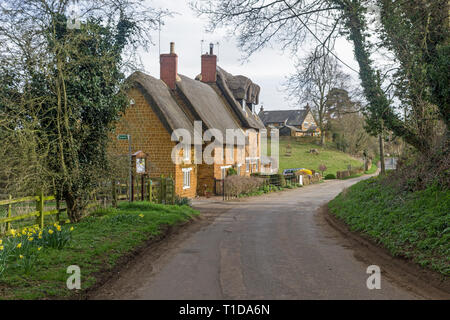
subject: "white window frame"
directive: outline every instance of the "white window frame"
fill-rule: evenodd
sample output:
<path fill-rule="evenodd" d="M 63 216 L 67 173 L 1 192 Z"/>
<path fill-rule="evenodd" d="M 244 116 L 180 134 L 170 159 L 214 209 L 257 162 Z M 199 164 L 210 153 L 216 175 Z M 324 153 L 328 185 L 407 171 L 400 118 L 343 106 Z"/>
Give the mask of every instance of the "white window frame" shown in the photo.
<path fill-rule="evenodd" d="M 183 190 L 190 189 L 191 187 L 191 178 L 192 168 L 184 168 L 182 169 L 183 175 Z"/>

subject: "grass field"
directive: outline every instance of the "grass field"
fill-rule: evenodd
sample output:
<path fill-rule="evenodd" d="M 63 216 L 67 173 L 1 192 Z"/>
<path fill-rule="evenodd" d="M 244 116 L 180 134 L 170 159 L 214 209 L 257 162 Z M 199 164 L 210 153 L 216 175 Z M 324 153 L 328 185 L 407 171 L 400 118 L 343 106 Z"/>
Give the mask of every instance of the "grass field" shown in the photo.
<path fill-rule="evenodd" d="M 338 171 L 346 170 L 349 165 L 353 167 L 362 167 L 363 162 L 354 158 L 347 154 L 330 147 L 323 148 L 315 144 L 307 144 L 295 141 L 296 140 L 289 141 L 280 139 L 280 173 L 285 169 L 296 168 L 304 168 L 317 171 L 320 164 L 325 164 L 327 168 L 325 175 L 330 173 L 334 174 Z M 290 157 L 286 156 L 286 148 L 289 143 L 292 148 L 292 154 Z M 315 155 L 308 152 L 312 149 L 318 149 L 320 155 Z"/>
<path fill-rule="evenodd" d="M 96 283 L 100 275 L 114 268 L 121 258 L 141 246 L 148 240 L 160 234 L 163 226 L 171 226 L 188 220 L 199 213 L 187 206 L 166 206 L 142 202 L 130 203 L 122 203 L 118 209 L 104 209 L 100 210 L 80 223 L 73 225 L 72 240 L 64 249 L 44 248 L 40 251 L 34 268 L 26 274 L 21 267 L 17 258 L 9 258 L 7 269 L 0 278 L 0 299 L 32 299 L 65 298 L 72 297 L 75 293 L 67 289 L 66 284 L 68 277 L 67 268 L 72 265 L 80 266 L 81 272 L 81 283 L 82 289 L 88 289 Z"/>
<path fill-rule="evenodd" d="M 331 212 L 348 224 L 351 229 L 365 234 L 389 250 L 393 255 L 406 257 L 421 265 L 436 271 L 450 277 L 450 190 L 444 190 L 436 185 L 428 187 L 425 191 L 407 192 L 399 190 L 382 181 L 381 176 L 357 183 L 342 193 L 329 204 Z"/>

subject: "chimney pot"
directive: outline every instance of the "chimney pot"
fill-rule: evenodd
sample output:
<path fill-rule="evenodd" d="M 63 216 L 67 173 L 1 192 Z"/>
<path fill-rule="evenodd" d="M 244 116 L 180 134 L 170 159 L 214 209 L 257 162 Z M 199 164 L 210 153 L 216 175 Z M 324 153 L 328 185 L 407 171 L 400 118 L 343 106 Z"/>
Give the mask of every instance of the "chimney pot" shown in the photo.
<path fill-rule="evenodd" d="M 170 42 L 170 54 L 175 54 L 175 44 L 174 42 Z"/>
<path fill-rule="evenodd" d="M 208 54 L 213 55 L 214 53 L 214 44 L 212 43 L 210 43 L 210 53 Z"/>

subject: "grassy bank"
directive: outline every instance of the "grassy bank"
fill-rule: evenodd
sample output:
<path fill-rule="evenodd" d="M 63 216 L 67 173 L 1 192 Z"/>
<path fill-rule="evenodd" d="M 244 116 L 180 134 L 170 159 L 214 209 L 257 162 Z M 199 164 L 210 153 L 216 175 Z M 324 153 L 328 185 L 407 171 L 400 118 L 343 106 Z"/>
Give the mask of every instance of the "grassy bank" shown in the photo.
<path fill-rule="evenodd" d="M 362 167 L 363 162 L 331 147 L 321 147 L 315 144 L 311 144 L 290 140 L 280 139 L 280 165 L 281 173 L 283 169 L 298 168 L 305 168 L 314 170 L 318 170 L 319 165 L 325 164 L 327 168 L 324 175 L 331 173 L 336 175 L 337 171 L 347 170 L 349 165 L 353 167 Z M 289 143 L 292 148 L 292 156 L 286 156 L 286 150 Z M 316 149 L 319 151 L 319 155 L 309 153 L 311 149 Z"/>
<path fill-rule="evenodd" d="M 358 183 L 342 193 L 329 204 L 331 212 L 348 224 L 351 229 L 365 234 L 389 250 L 393 255 L 405 257 L 423 266 L 434 270 L 446 276 L 450 276 L 450 190 L 442 190 L 437 186 L 432 186 L 423 191 L 411 192 L 403 192 L 383 182 L 382 178 L 377 177 Z"/>
<path fill-rule="evenodd" d="M 94 285 L 102 274 L 114 268 L 122 258 L 144 244 L 148 240 L 160 234 L 165 226 L 170 226 L 190 220 L 198 212 L 186 206 L 168 206 L 158 205 L 142 202 L 132 204 L 124 203 L 117 209 L 100 210 L 80 223 L 73 226 L 72 239 L 63 249 L 44 248 L 40 251 L 33 269 L 26 274 L 21 267 L 19 261 L 9 260 L 8 268 L 0 279 L 0 299 L 33 299 L 56 298 L 69 298 L 76 293 L 67 289 L 66 282 L 69 276 L 66 272 L 68 266 L 75 265 L 79 266 L 81 270 L 81 280 L 82 290 L 88 289 Z"/>

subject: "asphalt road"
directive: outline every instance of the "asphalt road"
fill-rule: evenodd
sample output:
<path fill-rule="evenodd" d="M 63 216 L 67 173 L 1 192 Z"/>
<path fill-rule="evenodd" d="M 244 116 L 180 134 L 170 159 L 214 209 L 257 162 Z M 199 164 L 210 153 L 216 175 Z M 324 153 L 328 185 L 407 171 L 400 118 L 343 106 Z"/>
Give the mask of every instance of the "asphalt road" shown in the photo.
<path fill-rule="evenodd" d="M 108 283 L 96 293 L 94 299 L 291 299 L 414 299 L 427 298 L 382 275 L 380 290 L 368 290 L 366 283 L 369 276 L 366 272 L 368 265 L 380 263 L 358 259 L 353 249 L 340 234 L 318 218 L 317 208 L 332 199 L 345 188 L 362 179 L 358 179 L 328 182 L 299 189 L 252 198 L 241 202 L 222 203 L 198 202 L 197 206 L 212 222 L 186 233 L 164 246 L 158 254 L 149 252 L 115 280 Z"/>

